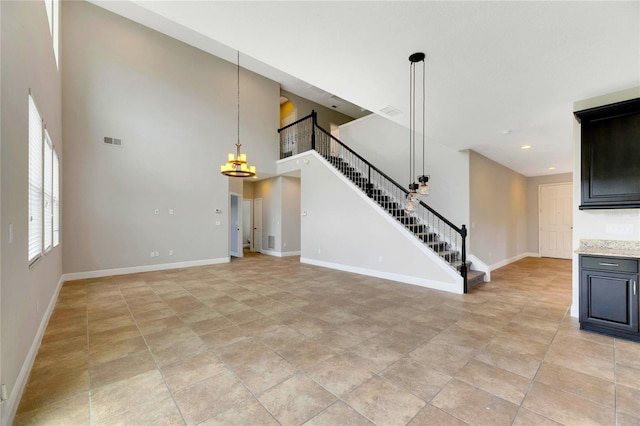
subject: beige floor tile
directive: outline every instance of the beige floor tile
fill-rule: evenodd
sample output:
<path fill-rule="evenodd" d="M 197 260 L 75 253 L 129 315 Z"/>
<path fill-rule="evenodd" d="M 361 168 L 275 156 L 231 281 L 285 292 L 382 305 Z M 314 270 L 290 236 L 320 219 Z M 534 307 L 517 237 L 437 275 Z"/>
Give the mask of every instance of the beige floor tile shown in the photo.
<path fill-rule="evenodd" d="M 352 408 L 341 401 L 337 401 L 328 408 L 320 413 L 304 424 L 306 426 L 333 426 L 337 425 L 344 426 L 373 426 L 373 423 L 361 415 Z"/>
<path fill-rule="evenodd" d="M 640 390 L 640 369 L 636 368 L 623 364 L 616 364 L 616 369 L 615 374 L 617 383 L 622 385 Z"/>
<path fill-rule="evenodd" d="M 132 338 L 116 342 L 97 345 L 90 345 L 89 350 L 89 356 L 91 364 L 98 364 L 110 361 L 130 355 L 137 352 L 148 350 L 145 340 L 140 336 Z"/>
<path fill-rule="evenodd" d="M 225 365 L 216 355 L 211 352 L 204 352 L 162 367 L 162 372 L 168 387 L 174 393 L 198 382 L 218 375 L 225 371 Z"/>
<path fill-rule="evenodd" d="M 146 349 L 118 358 L 104 362 L 94 363 L 90 363 L 89 370 L 91 381 L 91 387 L 94 388 L 129 378 L 145 372 L 151 371 L 156 369 L 156 364 L 150 352 Z"/>
<path fill-rule="evenodd" d="M 79 394 L 86 393 L 89 389 L 89 374 L 86 368 L 68 370 L 56 375 L 40 377 L 32 377 L 25 390 L 18 408 L 17 412 L 29 411 L 44 405 L 53 403 Z"/>
<path fill-rule="evenodd" d="M 522 405 L 523 407 L 541 415 L 563 424 L 606 424 L 610 425 L 615 423 L 615 416 L 614 409 L 598 405 L 574 394 L 562 391 L 538 382 L 534 382 Z"/>
<path fill-rule="evenodd" d="M 408 355 L 417 362 L 422 363 L 447 374 L 453 376 L 471 359 L 476 351 L 475 348 L 456 345 L 433 343 L 429 342 L 419 347 Z"/>
<path fill-rule="evenodd" d="M 278 426 L 279 424 L 271 415 L 254 397 L 219 414 L 212 418 L 202 423 L 201 426 L 246 426 L 250 425 L 273 426 Z"/>
<path fill-rule="evenodd" d="M 428 405 L 420 411 L 408 424 L 410 426 L 464 426 L 468 424 L 456 418 L 432 405 Z"/>
<path fill-rule="evenodd" d="M 640 390 L 632 388 L 622 385 L 618 385 L 616 391 L 617 389 L 617 411 L 620 413 L 624 413 L 631 416 L 640 417 Z"/>
<path fill-rule="evenodd" d="M 261 343 L 260 339 L 254 338 L 250 338 L 236 343 L 219 348 L 216 352 L 219 357 L 229 366 L 234 367 L 254 361 L 260 358 L 271 351 L 268 347 Z"/>
<path fill-rule="evenodd" d="M 310 341 L 306 341 L 299 344 L 278 351 L 278 354 L 284 358 L 288 362 L 295 367 L 299 369 L 304 369 L 309 368 L 338 354 L 327 347 L 321 345 Z"/>
<path fill-rule="evenodd" d="M 453 380 L 430 402 L 435 406 L 455 417 L 471 424 L 484 425 L 506 425 L 511 424 L 518 410 L 518 405 L 509 402 L 501 398 L 457 380 Z"/>
<path fill-rule="evenodd" d="M 554 421 L 524 408 L 520 408 L 520 409 L 513 423 L 513 426 L 560 426 L 561 424 Z"/>
<path fill-rule="evenodd" d="M 238 376 L 244 383 L 254 394 L 258 394 L 288 379 L 296 373 L 297 369 L 275 353 L 271 352 L 267 352 L 257 359 L 242 365 L 236 366 L 234 370 Z"/>
<path fill-rule="evenodd" d="M 82 425 L 90 425 L 89 410 L 89 392 L 83 392 L 66 399 L 60 399 L 52 403 L 48 404 L 39 405 L 28 411 L 19 411 L 16 415 L 13 422 L 13 426 L 32 425 L 61 425 L 65 424 Z"/>
<path fill-rule="evenodd" d="M 391 382 L 411 393 L 417 396 L 426 402 L 430 401 L 447 383 L 451 380 L 452 376 L 437 370 L 431 368 L 426 364 L 418 362 L 409 357 L 403 357 L 381 372 L 380 375 Z"/>
<path fill-rule="evenodd" d="M 336 398 L 320 386 L 304 375 L 296 375 L 258 396 L 259 401 L 267 408 L 282 425 L 299 425 L 311 418 L 334 402 Z"/>
<path fill-rule="evenodd" d="M 215 376 L 198 382 L 192 385 L 174 393 L 175 399 L 188 425 L 197 424 L 214 416 L 250 398 L 251 394 L 233 374 L 227 370 Z"/>
<path fill-rule="evenodd" d="M 410 421 L 426 404 L 423 400 L 405 391 L 393 384 L 381 378 L 374 376 L 373 378 L 359 387 L 346 397 L 343 400 L 361 414 L 377 424 L 392 425 L 403 425 Z"/>
<path fill-rule="evenodd" d="M 383 370 L 403 356 L 403 354 L 382 344 L 377 343 L 373 341 L 369 340 L 352 348 L 347 354 L 353 354 L 366 361 L 365 367 L 370 370 L 377 373 Z"/>
<path fill-rule="evenodd" d="M 88 329 L 90 335 L 102 332 L 111 330 L 122 327 L 133 325 L 136 323 L 130 313 L 120 315 L 92 321 L 89 321 L 89 325 Z"/>
<path fill-rule="evenodd" d="M 613 407 L 615 406 L 615 387 L 613 382 L 602 379 L 557 365 L 544 362 L 534 380 L 558 389 L 575 394 L 581 397 L 602 405 Z"/>
<path fill-rule="evenodd" d="M 632 416 L 625 413 L 620 413 L 620 411 L 617 415 L 617 426 L 636 426 L 640 425 L 640 416 L 636 417 L 637 416 Z"/>
<path fill-rule="evenodd" d="M 140 425 L 155 425 L 159 426 L 164 425 L 169 426 L 185 424 L 181 414 L 178 409 L 169 392 L 165 390 L 155 397 L 147 399 L 139 405 L 132 407 L 125 411 L 110 417 L 98 420 L 92 422 L 92 426 L 103 426 L 119 425 L 123 426 Z"/>
<path fill-rule="evenodd" d="M 106 419 L 125 412 L 134 407 L 138 406 L 148 400 L 154 399 L 168 393 L 167 389 L 158 370 L 152 370 L 120 381 L 114 382 L 104 386 L 93 388 L 91 394 L 91 414 L 92 422 L 100 422 Z"/>
<path fill-rule="evenodd" d="M 497 402 L 499 397 L 516 402 L 522 393 L 517 374 L 534 381 L 513 424 L 589 424 L 615 424 L 640 424 L 636 403 L 640 386 L 640 344 L 579 330 L 579 322 L 565 314 L 571 302 L 571 270 L 569 260 L 526 258 L 492 272 L 493 281 L 474 288 L 468 295 L 458 295 L 302 264 L 297 259 L 250 255 L 225 264 L 66 282 L 60 292 L 32 370 L 15 422 L 46 424 L 49 419 L 82 417 L 89 410 L 87 393 L 91 385 L 93 424 L 180 424 L 183 420 L 166 387 L 176 393 L 193 423 L 201 419 L 224 424 L 268 423 L 276 421 L 253 397 L 290 387 L 295 377 L 331 400 L 307 419 L 318 424 L 359 424 L 367 415 L 337 401 L 323 386 L 347 399 L 358 392 L 379 397 L 379 409 L 405 393 L 419 400 L 430 398 L 444 384 L 443 390 L 432 399 L 441 402 L 454 385 L 470 392 L 466 409 L 478 418 L 464 418 L 464 408 L 452 416 L 431 404 L 406 420 L 416 424 L 501 423 L 493 417 L 511 407 L 507 401 L 487 413 L 481 402 Z M 131 361 L 144 352 L 151 346 L 153 365 L 161 363 L 165 382 L 155 368 L 127 379 L 118 380 L 152 365 L 148 360 Z M 293 410 L 280 409 L 293 419 L 305 396 L 292 392 Z M 618 413 L 613 412 L 611 388 L 615 375 Z M 368 383 L 381 381 L 390 386 L 364 392 Z M 283 353 L 297 365 L 290 364 L 277 353 Z M 458 392 L 446 402 L 455 405 Z M 366 377 L 371 381 L 354 388 Z M 385 377 L 370 376 L 376 371 Z M 59 400 L 76 401 L 65 405 Z"/>
<path fill-rule="evenodd" d="M 353 359 L 345 356 L 336 356 L 312 367 L 306 371 L 307 375 L 338 397 L 343 397 L 362 384 L 372 378 L 374 374 L 359 363 Z"/>
<path fill-rule="evenodd" d="M 530 384 L 530 379 L 524 377 L 503 369 L 476 360 L 472 360 L 457 374 L 456 379 L 463 381 L 469 384 L 515 404 L 520 405 Z"/>

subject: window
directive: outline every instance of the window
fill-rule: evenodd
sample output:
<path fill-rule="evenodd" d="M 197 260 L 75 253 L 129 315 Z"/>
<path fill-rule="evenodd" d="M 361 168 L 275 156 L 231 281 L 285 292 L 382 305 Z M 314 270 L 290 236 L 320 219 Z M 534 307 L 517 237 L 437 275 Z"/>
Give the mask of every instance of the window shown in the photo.
<path fill-rule="evenodd" d="M 52 224 L 53 230 L 53 247 L 58 246 L 60 241 L 59 206 L 60 199 L 59 182 L 59 159 L 57 153 L 53 150 L 53 195 L 52 199 L 53 203 Z"/>
<path fill-rule="evenodd" d="M 60 201 L 59 170 L 59 159 L 50 136 L 44 125 L 34 100 L 30 93 L 29 98 L 29 130 L 28 201 L 28 257 L 29 265 L 33 265 L 44 253 L 59 245 L 60 241 L 59 228 L 59 205 Z"/>
<path fill-rule="evenodd" d="M 59 24 L 59 0 L 45 0 L 45 4 L 47 15 L 49 27 L 52 39 L 53 50 L 56 62 L 56 66 L 58 66 L 59 45 L 58 36 L 59 32 L 58 28 Z"/>
<path fill-rule="evenodd" d="M 53 220 L 53 149 L 50 137 L 46 129 L 45 128 L 44 161 L 44 172 L 43 176 L 44 180 L 43 195 L 43 202 L 44 212 L 43 216 L 44 220 L 44 251 L 47 252 L 52 248 Z"/>
<path fill-rule="evenodd" d="M 29 96 L 29 144 L 28 191 L 28 260 L 31 265 L 35 261 L 42 255 L 42 155 L 42 147 L 43 125 L 42 120 L 31 94 Z"/>

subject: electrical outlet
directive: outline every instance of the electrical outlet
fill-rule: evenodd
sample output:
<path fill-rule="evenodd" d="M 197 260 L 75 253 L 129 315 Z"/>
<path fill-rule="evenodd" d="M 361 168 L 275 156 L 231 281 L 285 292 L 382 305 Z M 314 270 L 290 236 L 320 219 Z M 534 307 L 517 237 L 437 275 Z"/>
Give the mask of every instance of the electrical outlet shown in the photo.
<path fill-rule="evenodd" d="M 151 257 L 155 257 L 155 252 L 153 251 L 151 251 Z"/>
<path fill-rule="evenodd" d="M 173 209 L 169 209 L 168 212 L 169 215 L 173 215 Z"/>
<path fill-rule="evenodd" d="M 159 251 L 155 251 L 155 256 L 158 257 L 160 256 Z"/>
<path fill-rule="evenodd" d="M 219 221 L 217 221 L 215 222 L 216 226 L 220 226 L 221 224 L 221 222 Z"/>
<path fill-rule="evenodd" d="M 173 250 L 169 250 L 168 253 L 169 256 L 173 256 Z"/>

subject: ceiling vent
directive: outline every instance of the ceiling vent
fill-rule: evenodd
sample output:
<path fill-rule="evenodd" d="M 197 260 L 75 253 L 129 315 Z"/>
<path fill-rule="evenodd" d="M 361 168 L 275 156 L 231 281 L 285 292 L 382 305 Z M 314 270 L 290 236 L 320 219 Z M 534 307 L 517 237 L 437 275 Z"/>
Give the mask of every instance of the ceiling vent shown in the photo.
<path fill-rule="evenodd" d="M 388 106 L 382 109 L 379 111 L 389 116 L 395 116 L 400 114 L 400 111 L 397 109 L 391 106 Z"/>

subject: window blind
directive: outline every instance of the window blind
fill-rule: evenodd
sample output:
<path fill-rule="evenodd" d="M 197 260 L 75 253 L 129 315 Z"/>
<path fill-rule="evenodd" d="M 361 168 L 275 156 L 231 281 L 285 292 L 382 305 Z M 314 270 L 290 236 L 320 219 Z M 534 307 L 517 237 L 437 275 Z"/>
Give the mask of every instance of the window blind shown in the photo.
<path fill-rule="evenodd" d="M 29 144 L 28 203 L 28 259 L 30 264 L 39 258 L 42 252 L 42 221 L 43 217 L 42 206 L 42 158 L 43 152 L 42 135 L 43 127 L 42 120 L 31 94 L 29 96 Z"/>
<path fill-rule="evenodd" d="M 44 133 L 45 137 L 44 150 L 44 175 L 43 202 L 44 210 L 43 214 L 44 222 L 44 251 L 46 252 L 52 248 L 53 212 L 53 153 L 52 142 L 47 130 L 45 129 Z"/>

